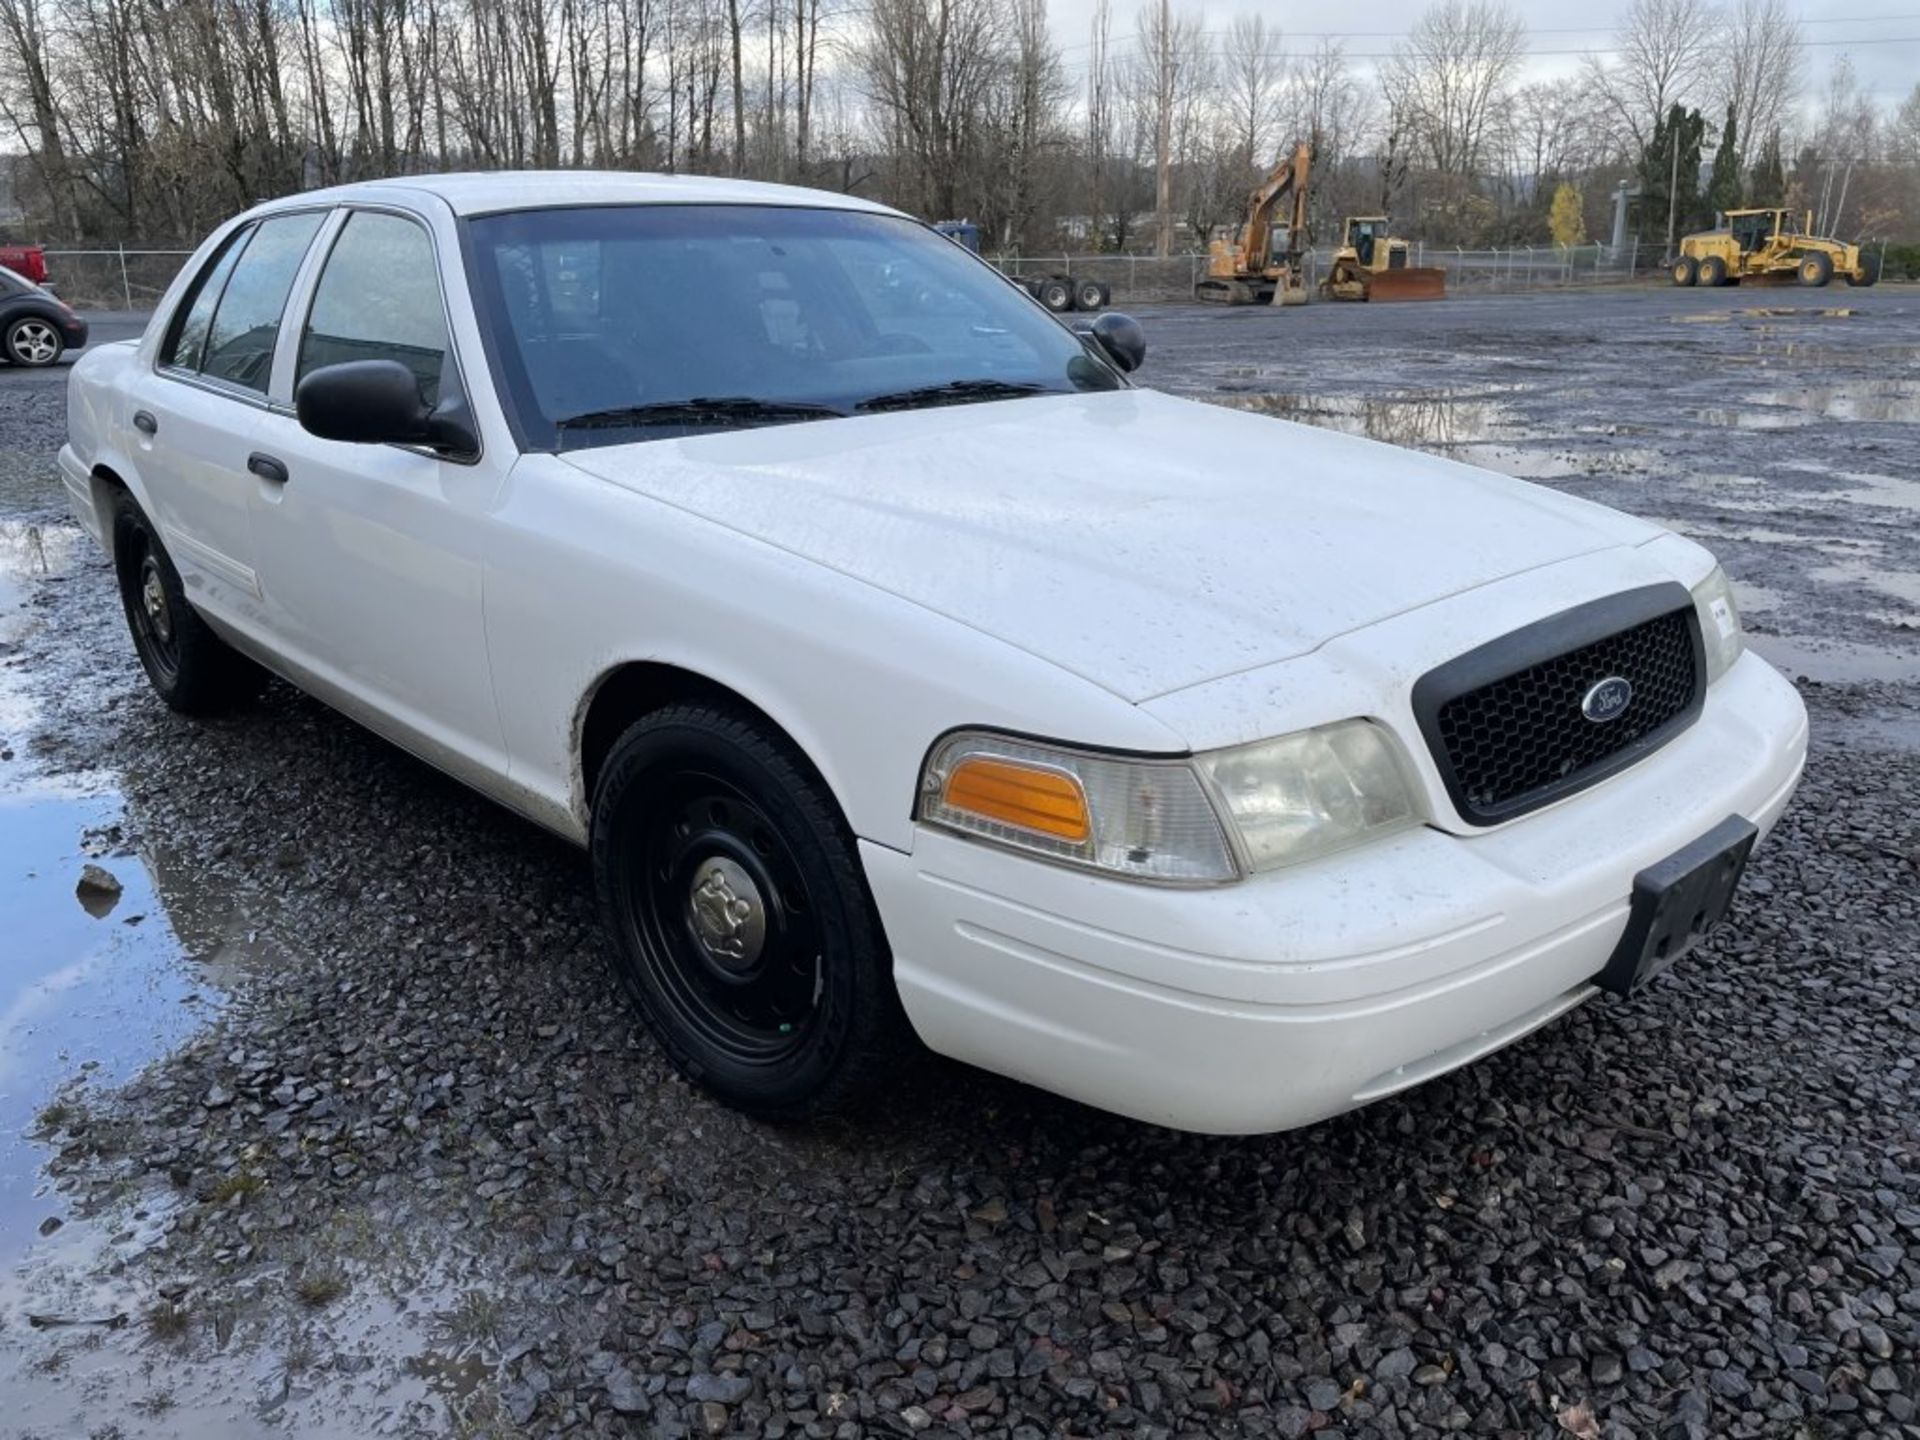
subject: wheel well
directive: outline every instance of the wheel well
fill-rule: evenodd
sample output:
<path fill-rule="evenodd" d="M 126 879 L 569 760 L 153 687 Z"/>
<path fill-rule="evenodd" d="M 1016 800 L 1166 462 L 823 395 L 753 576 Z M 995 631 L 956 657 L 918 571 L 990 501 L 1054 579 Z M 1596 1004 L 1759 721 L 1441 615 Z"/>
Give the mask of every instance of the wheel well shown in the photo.
<path fill-rule="evenodd" d="M 103 543 L 111 558 L 114 549 L 113 528 L 113 505 L 117 494 L 131 494 L 130 489 L 122 478 L 108 466 L 101 464 L 94 467 L 89 476 L 90 498 Z"/>
<path fill-rule="evenodd" d="M 577 771 L 582 814 L 589 808 L 602 765 L 621 734 L 640 717 L 672 704 L 691 702 L 719 703 L 746 712 L 767 728 L 767 734 L 782 739 L 804 758 L 804 752 L 778 723 L 737 691 L 693 671 L 662 662 L 629 662 L 603 676 L 586 699 L 577 727 Z"/>

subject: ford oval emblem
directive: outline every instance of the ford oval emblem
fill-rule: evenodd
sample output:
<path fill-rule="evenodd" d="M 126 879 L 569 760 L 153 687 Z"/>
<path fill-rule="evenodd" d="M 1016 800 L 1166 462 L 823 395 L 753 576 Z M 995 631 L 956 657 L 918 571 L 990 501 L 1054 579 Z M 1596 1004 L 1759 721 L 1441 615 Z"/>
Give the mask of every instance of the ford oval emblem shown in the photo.
<path fill-rule="evenodd" d="M 1633 694 L 1632 684 L 1624 677 L 1612 676 L 1600 680 L 1587 691 L 1581 702 L 1581 712 L 1592 723 L 1606 723 L 1619 717 L 1630 707 Z"/>

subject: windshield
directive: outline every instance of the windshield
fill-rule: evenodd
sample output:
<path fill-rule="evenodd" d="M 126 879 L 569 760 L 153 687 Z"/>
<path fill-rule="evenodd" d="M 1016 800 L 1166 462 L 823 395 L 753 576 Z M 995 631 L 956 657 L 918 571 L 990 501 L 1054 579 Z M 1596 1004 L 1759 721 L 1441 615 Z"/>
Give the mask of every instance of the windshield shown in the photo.
<path fill-rule="evenodd" d="M 526 449 L 561 450 L 901 408 L 1121 387 L 1119 374 L 1015 287 L 957 245 L 909 219 L 861 212 L 745 205 L 637 205 L 514 212 L 475 218 L 468 227 L 470 273 L 497 375 Z"/>

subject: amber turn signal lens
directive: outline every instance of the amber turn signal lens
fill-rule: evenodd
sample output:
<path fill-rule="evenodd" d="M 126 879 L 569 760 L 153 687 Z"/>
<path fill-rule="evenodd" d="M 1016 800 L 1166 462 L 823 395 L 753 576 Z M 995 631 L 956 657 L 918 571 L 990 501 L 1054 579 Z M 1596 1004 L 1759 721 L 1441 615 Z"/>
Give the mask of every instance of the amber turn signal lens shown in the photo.
<path fill-rule="evenodd" d="M 1085 793 L 1079 781 L 1069 774 L 978 754 L 961 760 L 946 777 L 941 799 L 948 808 L 1078 845 L 1087 842 L 1093 830 Z"/>

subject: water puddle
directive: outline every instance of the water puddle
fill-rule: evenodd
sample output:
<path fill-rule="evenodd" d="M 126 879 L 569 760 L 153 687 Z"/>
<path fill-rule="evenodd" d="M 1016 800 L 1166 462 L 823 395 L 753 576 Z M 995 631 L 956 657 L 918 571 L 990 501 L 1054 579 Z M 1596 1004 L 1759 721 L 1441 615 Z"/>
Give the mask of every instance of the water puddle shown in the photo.
<path fill-rule="evenodd" d="M 1383 396 L 1313 395 L 1294 393 L 1227 393 L 1206 397 L 1224 405 L 1411 448 L 1434 449 L 1485 440 L 1515 424 L 1509 405 L 1484 397 L 1487 392 L 1430 392 Z"/>
<path fill-rule="evenodd" d="M 1757 412 L 1740 412 L 1758 416 L 1803 416 L 1792 423 L 1813 423 L 1820 420 L 1869 423 L 1920 423 L 1920 380 L 1861 380 L 1758 391 L 1744 397 L 1747 404 L 1773 408 Z M 1742 428 L 1779 428 L 1754 424 Z"/>
<path fill-rule="evenodd" d="M 1523 479 L 1544 480 L 1640 473 L 1653 468 L 1656 456 L 1651 450 L 1617 446 L 1579 448 L 1560 444 L 1536 445 L 1525 439 L 1525 424 L 1509 403 L 1489 396 L 1523 386 L 1499 386 L 1472 390 L 1420 392 L 1375 396 L 1321 395 L 1281 392 L 1241 393 L 1228 389 L 1200 397 L 1227 406 L 1431 453 Z"/>
<path fill-rule="evenodd" d="M 1764 634 L 1749 632 L 1748 645 L 1791 679 L 1804 678 L 1826 684 L 1842 685 L 1875 682 L 1920 682 L 1920 655 L 1857 643 L 1819 640 L 1813 637 Z"/>

